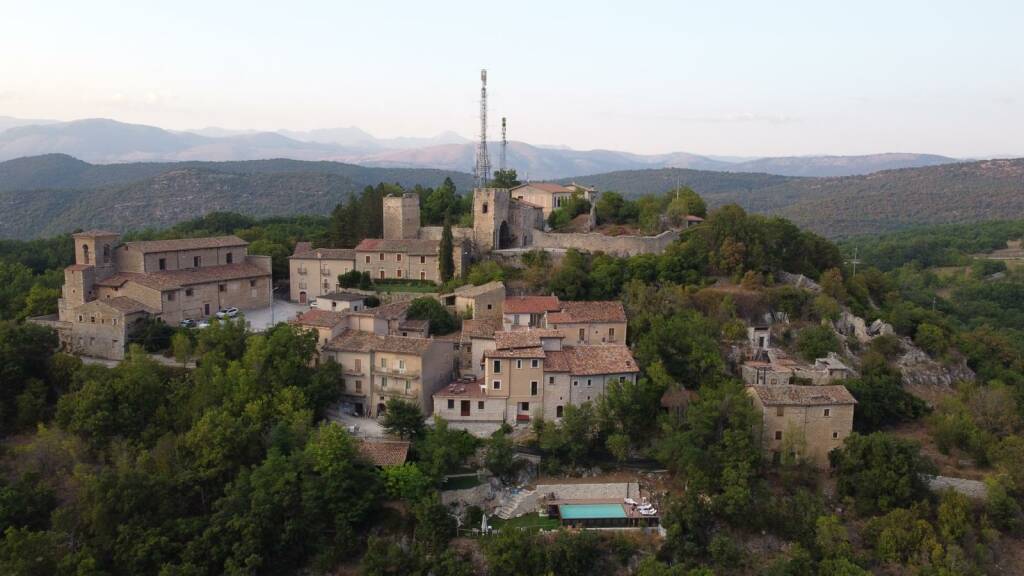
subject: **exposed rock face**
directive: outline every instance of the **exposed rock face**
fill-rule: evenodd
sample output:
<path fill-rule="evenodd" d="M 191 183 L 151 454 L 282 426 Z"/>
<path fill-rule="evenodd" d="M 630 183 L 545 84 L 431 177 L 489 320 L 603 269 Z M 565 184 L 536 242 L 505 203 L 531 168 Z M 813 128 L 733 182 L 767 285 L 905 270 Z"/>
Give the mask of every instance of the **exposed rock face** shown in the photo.
<path fill-rule="evenodd" d="M 869 342 L 876 337 L 895 333 L 893 327 L 879 318 L 869 324 L 862 318 L 853 314 L 844 309 L 839 319 L 834 323 L 834 327 L 837 332 L 846 336 L 854 336 L 860 343 L 865 344 Z"/>
<path fill-rule="evenodd" d="M 779 281 L 811 292 L 817 294 L 821 292 L 821 288 L 819 284 L 802 274 L 794 274 L 783 271 L 779 271 L 777 275 Z"/>
<path fill-rule="evenodd" d="M 951 390 L 954 384 L 963 381 L 973 381 L 977 375 L 961 360 L 955 364 L 948 366 L 934 360 L 919 348 L 915 346 L 909 338 L 903 338 L 901 341 L 906 352 L 897 361 L 897 366 L 902 374 L 904 387 L 930 387 Z"/>

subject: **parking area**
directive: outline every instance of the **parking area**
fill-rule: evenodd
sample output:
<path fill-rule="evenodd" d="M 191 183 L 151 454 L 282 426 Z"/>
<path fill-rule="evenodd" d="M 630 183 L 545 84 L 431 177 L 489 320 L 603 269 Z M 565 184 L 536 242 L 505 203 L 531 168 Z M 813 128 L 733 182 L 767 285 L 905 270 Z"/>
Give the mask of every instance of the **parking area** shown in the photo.
<path fill-rule="evenodd" d="M 307 304 L 294 303 L 286 300 L 276 299 L 271 307 L 259 309 L 246 310 L 243 313 L 250 326 L 253 331 L 262 331 L 277 323 L 285 322 L 296 317 L 299 313 L 310 309 Z"/>

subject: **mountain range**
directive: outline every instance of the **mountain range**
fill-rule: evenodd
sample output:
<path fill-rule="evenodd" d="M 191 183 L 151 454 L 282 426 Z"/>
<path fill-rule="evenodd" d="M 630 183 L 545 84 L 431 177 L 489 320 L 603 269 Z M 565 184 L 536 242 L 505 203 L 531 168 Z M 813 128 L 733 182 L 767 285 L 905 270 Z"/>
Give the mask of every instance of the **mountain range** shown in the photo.
<path fill-rule="evenodd" d="M 146 162 L 115 164 L 92 164 L 67 155 L 55 154 L 0 161 L 0 238 L 32 238 L 63 233 L 81 228 L 102 227 L 121 231 L 150 227 L 164 227 L 214 211 L 231 211 L 256 216 L 307 214 L 325 215 L 356 190 L 382 182 L 396 182 L 407 188 L 417 185 L 436 186 L 449 176 L 463 194 L 473 188 L 473 176 L 463 172 L 430 169 L 371 167 L 335 162 L 278 159 L 224 162 Z M 647 193 L 661 193 L 680 185 L 692 187 L 713 207 L 735 202 L 750 211 L 785 216 L 799 225 L 831 237 L 879 233 L 926 224 L 1024 218 L 1024 159 L 980 161 L 881 171 L 868 175 L 816 178 L 672 168 L 619 171 L 566 179 L 632 197 Z"/>
<path fill-rule="evenodd" d="M 356 127 L 295 131 L 262 132 L 211 127 L 188 131 L 172 131 L 152 126 L 124 123 L 106 119 L 91 119 L 62 122 L 0 117 L 0 161 L 56 153 L 70 155 L 91 163 L 202 161 L 235 161 L 280 158 L 315 161 L 323 160 L 378 167 L 423 168 L 468 172 L 473 165 L 476 144 L 450 131 L 428 138 L 377 138 Z M 881 170 L 949 164 L 959 160 L 931 154 L 892 153 L 852 156 L 802 156 L 741 159 L 705 156 L 683 152 L 649 155 L 610 150 L 575 150 L 560 146 L 539 146 L 513 140 L 507 145 L 507 165 L 516 169 L 521 177 L 535 180 L 578 177 L 615 171 L 655 168 L 673 168 L 798 176 L 828 177 L 867 174 Z M 499 143 L 490 143 L 491 157 L 498 159 Z"/>

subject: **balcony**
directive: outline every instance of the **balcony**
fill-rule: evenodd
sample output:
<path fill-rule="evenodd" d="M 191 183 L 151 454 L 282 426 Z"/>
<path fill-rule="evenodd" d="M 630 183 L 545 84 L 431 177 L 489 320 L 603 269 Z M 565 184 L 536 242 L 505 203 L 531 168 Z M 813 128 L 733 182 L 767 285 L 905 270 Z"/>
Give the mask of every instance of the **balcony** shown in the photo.
<path fill-rule="evenodd" d="M 320 272 L 322 276 L 331 276 L 331 272 L 329 269 L 323 268 L 320 271 Z"/>
<path fill-rule="evenodd" d="M 365 371 L 361 368 L 357 368 L 343 367 L 342 371 L 344 375 L 349 376 L 366 376 Z"/>
<path fill-rule="evenodd" d="M 420 377 L 420 371 L 397 368 L 378 368 L 380 367 L 374 369 L 374 373 L 382 375 L 410 379 L 414 379 Z"/>

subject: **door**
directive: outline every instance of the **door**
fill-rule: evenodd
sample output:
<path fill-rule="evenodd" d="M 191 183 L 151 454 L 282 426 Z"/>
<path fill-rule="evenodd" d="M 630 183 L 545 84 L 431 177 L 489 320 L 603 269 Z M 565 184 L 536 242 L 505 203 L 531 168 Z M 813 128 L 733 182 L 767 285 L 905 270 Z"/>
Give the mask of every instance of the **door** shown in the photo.
<path fill-rule="evenodd" d="M 209 303 L 205 303 L 207 304 L 204 304 L 204 316 L 209 316 L 210 314 L 210 307 Z"/>
<path fill-rule="evenodd" d="M 307 301 L 307 294 L 304 290 L 299 293 L 299 302 L 305 304 Z"/>
<path fill-rule="evenodd" d="M 464 417 L 470 416 L 470 400 L 462 400 L 460 404 L 460 415 Z"/>

